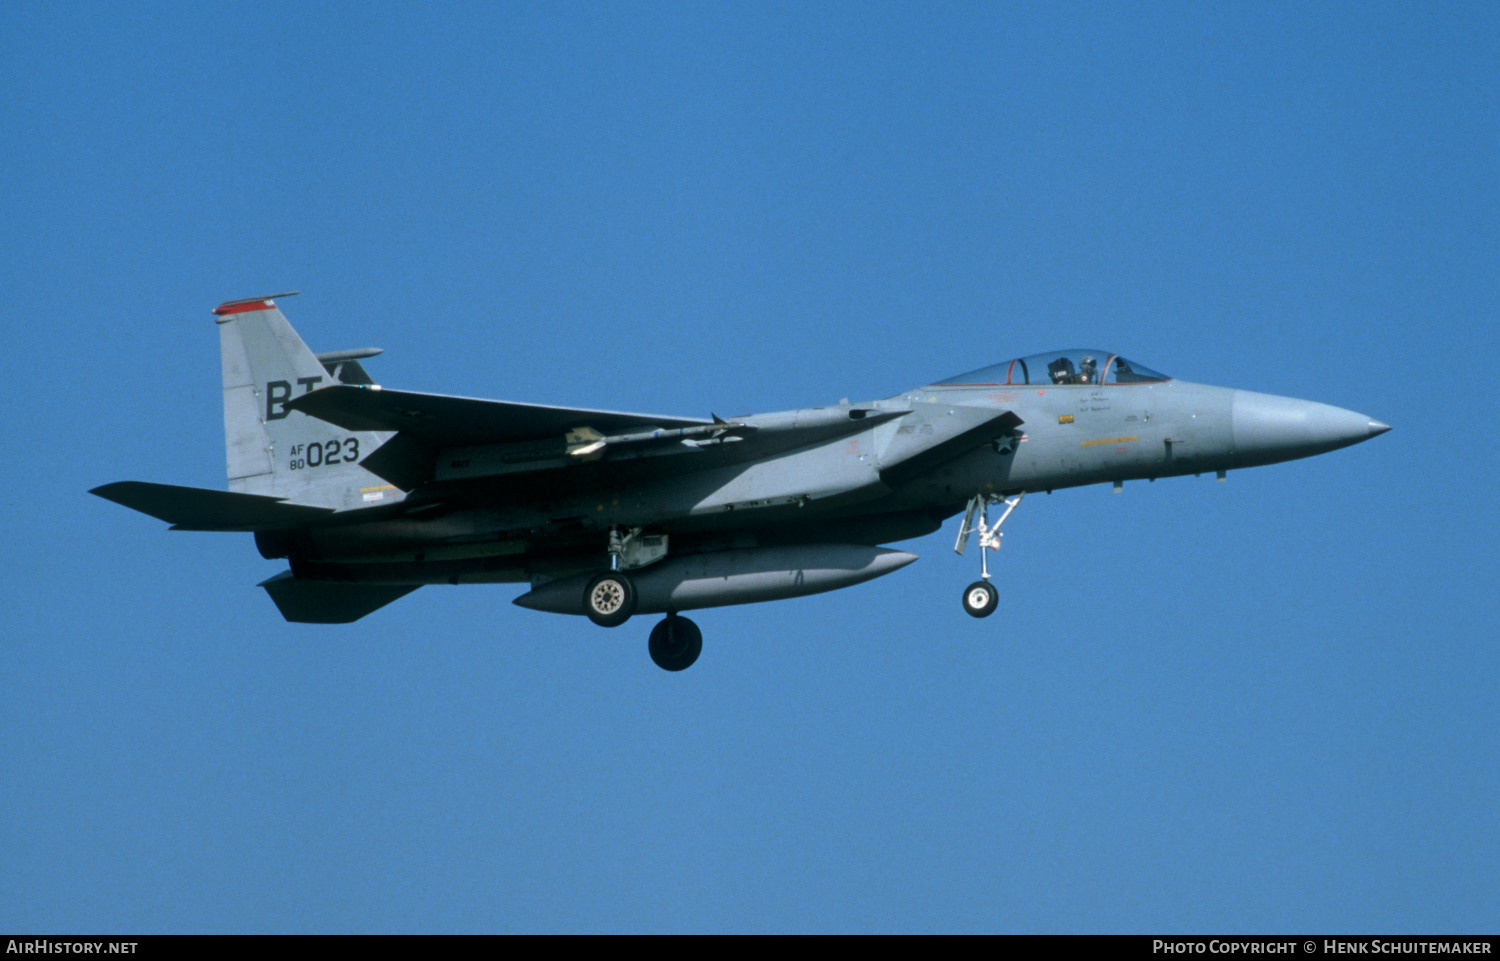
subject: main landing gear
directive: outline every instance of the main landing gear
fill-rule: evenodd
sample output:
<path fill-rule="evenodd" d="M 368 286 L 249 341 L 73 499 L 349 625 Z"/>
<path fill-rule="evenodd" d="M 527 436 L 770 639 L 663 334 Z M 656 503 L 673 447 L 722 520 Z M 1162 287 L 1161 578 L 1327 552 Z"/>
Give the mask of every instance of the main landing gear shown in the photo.
<path fill-rule="evenodd" d="M 620 626 L 633 614 L 636 602 L 636 592 L 632 581 L 625 573 L 618 571 L 608 571 L 593 578 L 585 589 L 584 604 L 586 614 L 594 623 L 604 627 Z"/>
<path fill-rule="evenodd" d="M 651 632 L 648 647 L 651 658 L 662 669 L 674 672 L 684 670 L 696 661 L 702 649 L 702 633 L 695 623 L 689 619 L 670 612 Z"/>
<path fill-rule="evenodd" d="M 636 610 L 637 592 L 629 574 L 618 568 L 620 539 L 618 535 L 611 535 L 611 557 L 612 569 L 601 573 L 590 580 L 584 591 L 583 604 L 585 613 L 595 624 L 605 627 L 616 627 L 628 620 Z M 650 633 L 648 648 L 652 660 L 664 670 L 675 672 L 686 669 L 696 661 L 702 651 L 702 633 L 694 622 L 671 611 Z"/>
<path fill-rule="evenodd" d="M 986 493 L 977 494 L 969 501 L 954 549 L 956 553 L 964 554 L 970 533 L 977 532 L 980 547 L 981 579 L 966 587 L 962 597 L 963 609 L 975 618 L 985 618 L 997 610 L 999 599 L 998 590 L 991 584 L 985 549 L 999 550 L 1001 543 L 1001 526 L 1025 497 L 1024 492 L 1002 500 L 1007 507 L 992 528 L 987 523 L 988 505 L 1002 501 L 998 495 Z"/>
<path fill-rule="evenodd" d="M 639 528 L 627 532 L 615 528 L 610 530 L 607 549 L 610 569 L 592 578 L 586 586 L 583 599 L 584 612 L 594 623 L 604 627 L 620 626 L 634 613 L 637 601 L 637 594 L 633 581 L 622 568 L 633 566 L 630 562 L 633 553 L 639 550 Z M 666 552 L 663 544 L 660 552 Z"/>

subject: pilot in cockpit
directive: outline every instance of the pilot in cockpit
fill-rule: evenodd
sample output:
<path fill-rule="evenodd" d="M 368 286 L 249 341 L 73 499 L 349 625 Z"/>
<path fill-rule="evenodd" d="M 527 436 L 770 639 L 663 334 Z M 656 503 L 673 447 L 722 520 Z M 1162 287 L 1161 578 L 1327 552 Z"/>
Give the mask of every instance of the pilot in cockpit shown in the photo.
<path fill-rule="evenodd" d="M 1081 362 L 1077 383 L 1086 385 L 1095 383 L 1098 374 L 1097 363 L 1094 357 L 1090 356 L 1085 356 Z"/>

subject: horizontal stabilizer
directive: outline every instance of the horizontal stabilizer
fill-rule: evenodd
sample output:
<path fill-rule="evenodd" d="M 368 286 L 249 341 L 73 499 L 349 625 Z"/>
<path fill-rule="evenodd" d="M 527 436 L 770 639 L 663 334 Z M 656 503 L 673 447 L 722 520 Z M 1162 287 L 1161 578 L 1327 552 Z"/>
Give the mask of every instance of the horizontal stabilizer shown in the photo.
<path fill-rule="evenodd" d="M 546 439 L 561 436 L 573 428 L 588 427 L 605 434 L 652 428 L 675 428 L 712 425 L 714 421 L 636 413 L 538 405 L 391 390 L 351 385 L 335 385 L 312 391 L 287 402 L 285 406 L 351 431 L 400 431 L 437 449 Z"/>
<path fill-rule="evenodd" d="M 288 570 L 261 583 L 287 621 L 299 623 L 350 623 L 416 590 L 421 585 L 375 585 L 349 582 L 306 580 L 297 578 Z"/>
<path fill-rule="evenodd" d="M 172 524 L 174 529 L 205 531 L 239 532 L 290 529 L 312 523 L 333 513 L 332 509 L 289 503 L 274 497 L 152 483 L 128 481 L 108 484 L 91 490 L 93 494 Z"/>

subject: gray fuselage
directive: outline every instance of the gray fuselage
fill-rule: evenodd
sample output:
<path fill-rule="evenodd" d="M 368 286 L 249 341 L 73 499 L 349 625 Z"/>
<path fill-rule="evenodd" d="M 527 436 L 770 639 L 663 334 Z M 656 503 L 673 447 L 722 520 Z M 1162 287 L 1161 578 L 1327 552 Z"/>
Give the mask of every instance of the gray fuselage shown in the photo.
<path fill-rule="evenodd" d="M 625 527 L 670 536 L 673 555 L 805 543 L 880 544 L 930 533 L 977 494 L 1003 495 L 1136 479 L 1224 471 L 1304 457 L 1360 442 L 1388 428 L 1364 416 L 1324 404 L 1174 380 L 1145 383 L 1065 385 L 936 385 L 866 404 L 770 413 L 734 419 L 752 429 L 747 435 L 673 452 L 673 473 L 662 477 L 650 450 L 626 457 L 518 474 L 504 471 L 507 455 L 500 447 L 467 449 L 438 465 L 438 478 L 469 486 L 473 505 L 395 520 L 329 525 L 262 543 L 269 556 L 289 555 L 299 576 L 395 583 L 519 582 L 544 580 L 605 564 L 604 532 Z M 1006 410 L 1020 420 L 974 446 L 975 434 Z M 962 449 L 946 457 L 941 446 L 948 437 Z M 798 446 L 778 450 L 783 433 Z"/>

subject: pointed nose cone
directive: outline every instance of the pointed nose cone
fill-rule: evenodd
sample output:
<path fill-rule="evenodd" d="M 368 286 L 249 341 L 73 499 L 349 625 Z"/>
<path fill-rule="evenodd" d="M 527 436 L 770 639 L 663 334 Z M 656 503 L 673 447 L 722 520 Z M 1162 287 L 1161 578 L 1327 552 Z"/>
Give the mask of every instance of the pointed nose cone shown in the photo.
<path fill-rule="evenodd" d="M 1390 430 L 1388 425 L 1362 414 L 1320 403 L 1236 390 L 1232 408 L 1232 431 L 1236 457 L 1251 463 L 1268 463 L 1308 456 L 1355 444 Z"/>

